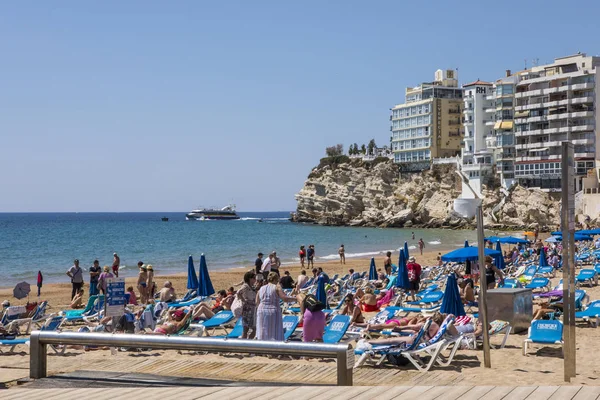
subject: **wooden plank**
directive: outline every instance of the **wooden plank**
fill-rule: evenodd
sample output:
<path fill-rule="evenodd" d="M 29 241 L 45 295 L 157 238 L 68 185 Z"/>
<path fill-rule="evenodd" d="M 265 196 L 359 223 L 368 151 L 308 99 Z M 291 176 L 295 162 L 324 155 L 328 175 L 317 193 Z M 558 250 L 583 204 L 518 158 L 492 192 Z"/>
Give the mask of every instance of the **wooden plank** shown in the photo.
<path fill-rule="evenodd" d="M 393 399 L 401 399 L 412 400 L 418 396 L 419 400 L 428 398 L 424 394 L 434 386 L 412 386 L 407 390 L 398 395 Z"/>
<path fill-rule="evenodd" d="M 470 388 L 470 390 L 466 392 L 462 395 L 461 400 L 478 400 L 482 398 L 494 388 L 494 386 L 474 386 Z"/>
<path fill-rule="evenodd" d="M 444 391 L 436 398 L 447 400 L 454 400 L 459 398 L 463 399 L 466 393 L 472 389 L 472 386 L 462 386 L 456 385 L 458 386 L 447 386 L 441 387 Z"/>
<path fill-rule="evenodd" d="M 372 399 L 383 400 L 390 399 L 393 397 L 387 397 L 389 392 L 396 387 L 382 386 L 376 387 L 367 387 L 368 390 L 352 397 L 347 397 L 348 400 L 368 400 Z M 398 391 L 397 394 L 398 395 L 402 392 Z M 407 391 L 409 387 L 405 387 Z"/>
<path fill-rule="evenodd" d="M 502 399 L 507 395 L 514 390 L 514 387 L 504 386 L 495 386 L 481 398 L 487 400 L 498 400 Z"/>
<path fill-rule="evenodd" d="M 600 395 L 600 386 L 583 386 L 576 394 L 573 398 L 573 400 L 586 400 L 597 399 Z"/>
<path fill-rule="evenodd" d="M 504 397 L 501 399 L 506 400 L 521 400 L 527 398 L 535 389 L 536 391 L 537 386 L 518 386 L 520 387 L 516 387 Z"/>
<path fill-rule="evenodd" d="M 552 396 L 558 389 L 560 387 L 556 386 L 538 386 L 527 398 L 527 400 L 546 400 Z"/>
<path fill-rule="evenodd" d="M 309 387 L 306 386 L 302 387 L 297 387 L 285 397 L 296 400 L 310 400 L 319 396 L 323 393 L 327 391 L 328 387 Z"/>
<path fill-rule="evenodd" d="M 274 387 L 246 387 L 244 392 L 236 397 L 237 400 L 253 400 L 257 398 L 258 397 L 273 391 Z"/>
<path fill-rule="evenodd" d="M 557 400 L 570 399 L 574 398 L 581 389 L 581 386 L 562 386 L 558 388 L 558 389 L 549 399 L 553 400 Z"/>
<path fill-rule="evenodd" d="M 290 388 L 288 387 L 269 387 L 270 390 L 268 392 L 258 396 L 253 399 L 256 400 L 267 400 L 279 398 L 283 398 L 288 397 L 288 393 L 290 392 Z"/>

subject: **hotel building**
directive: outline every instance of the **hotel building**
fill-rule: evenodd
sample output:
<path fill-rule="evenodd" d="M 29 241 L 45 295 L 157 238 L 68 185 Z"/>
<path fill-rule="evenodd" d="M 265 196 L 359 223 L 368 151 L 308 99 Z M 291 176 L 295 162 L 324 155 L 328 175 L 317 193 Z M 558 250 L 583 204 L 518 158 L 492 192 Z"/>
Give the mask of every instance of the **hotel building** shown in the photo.
<path fill-rule="evenodd" d="M 391 109 L 392 152 L 394 153 L 394 161 L 399 164 L 402 171 L 418 171 L 428 168 L 433 158 L 456 156 L 460 151 L 461 141 L 463 136 L 461 117 L 463 102 L 463 89 L 458 87 L 457 72 L 453 70 L 436 70 L 434 82 L 423 83 L 416 87 L 406 89 L 405 98 L 405 103 L 396 106 Z"/>
<path fill-rule="evenodd" d="M 596 136 L 596 129 L 600 122 L 595 106 L 599 83 L 595 73 L 600 64 L 600 57 L 588 57 L 584 54 L 577 54 L 572 56 L 557 58 L 553 64 L 534 67 L 519 74 L 514 95 L 515 103 L 515 145 L 516 155 L 514 165 L 515 178 L 523 186 L 540 188 L 544 190 L 561 190 L 561 143 L 567 141 L 574 143 L 575 173 L 575 191 L 581 190 L 588 171 L 595 168 L 595 162 L 599 153 L 598 148 L 599 142 Z"/>

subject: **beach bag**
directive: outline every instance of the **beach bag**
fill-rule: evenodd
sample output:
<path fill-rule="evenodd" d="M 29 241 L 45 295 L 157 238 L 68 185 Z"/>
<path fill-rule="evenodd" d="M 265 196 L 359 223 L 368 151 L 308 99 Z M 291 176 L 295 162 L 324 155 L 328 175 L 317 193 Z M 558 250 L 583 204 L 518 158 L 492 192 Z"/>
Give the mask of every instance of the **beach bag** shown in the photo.
<path fill-rule="evenodd" d="M 240 298 L 236 297 L 234 300 L 231 305 L 231 310 L 233 314 L 236 318 L 240 318 L 242 314 L 243 304 L 243 303 Z"/>
<path fill-rule="evenodd" d="M 316 312 L 321 311 L 325 308 L 325 305 L 317 299 L 314 295 L 310 294 L 305 297 L 304 304 L 305 308 L 312 312 Z"/>

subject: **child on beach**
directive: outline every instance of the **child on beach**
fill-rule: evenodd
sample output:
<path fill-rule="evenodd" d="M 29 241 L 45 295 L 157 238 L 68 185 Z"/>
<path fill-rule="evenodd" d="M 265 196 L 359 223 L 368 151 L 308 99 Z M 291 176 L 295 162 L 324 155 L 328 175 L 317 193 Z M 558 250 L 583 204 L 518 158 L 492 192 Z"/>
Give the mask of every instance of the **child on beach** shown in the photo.
<path fill-rule="evenodd" d="M 137 303 L 137 297 L 135 292 L 133 286 L 129 286 L 127 289 L 127 293 L 130 295 L 128 304 L 136 305 Z"/>
<path fill-rule="evenodd" d="M 301 267 L 304 267 L 305 260 L 306 254 L 305 247 L 303 244 L 301 247 L 300 245 L 299 255 L 300 259 Z"/>
<path fill-rule="evenodd" d="M 311 265 L 314 267 L 314 263 L 315 251 L 314 245 L 310 244 L 307 253 L 308 266 L 310 269 Z"/>

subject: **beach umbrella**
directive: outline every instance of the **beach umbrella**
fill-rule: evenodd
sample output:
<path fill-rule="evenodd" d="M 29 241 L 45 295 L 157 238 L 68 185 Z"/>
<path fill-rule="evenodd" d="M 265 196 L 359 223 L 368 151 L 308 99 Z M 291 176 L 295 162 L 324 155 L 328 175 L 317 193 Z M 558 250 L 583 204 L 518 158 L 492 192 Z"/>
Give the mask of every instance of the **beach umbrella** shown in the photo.
<path fill-rule="evenodd" d="M 369 270 L 368 279 L 371 280 L 377 280 L 378 278 L 377 272 L 376 270 L 375 259 L 373 258 L 371 258 L 370 266 Z"/>
<path fill-rule="evenodd" d="M 511 236 L 507 236 L 507 237 L 500 238 L 498 242 L 500 243 L 513 244 L 525 244 L 529 243 L 529 241 L 525 239 L 520 238 Z"/>
<path fill-rule="evenodd" d="M 397 288 L 408 290 L 410 287 L 410 283 L 408 277 L 407 262 L 403 249 L 400 252 L 398 266 L 398 273 L 395 284 Z"/>
<path fill-rule="evenodd" d="M 544 240 L 549 243 L 553 243 L 560 242 L 561 240 L 554 236 L 552 236 L 546 239 Z"/>
<path fill-rule="evenodd" d="M 405 257 L 408 262 L 409 256 L 410 258 L 409 253 L 408 244 L 405 240 L 404 247 Z"/>
<path fill-rule="evenodd" d="M 474 261 L 478 260 L 478 247 L 463 247 L 445 254 L 441 256 L 442 261 L 449 262 L 459 262 Z M 487 248 L 484 248 L 484 255 L 489 256 L 495 257 L 502 256 L 501 252 Z"/>
<path fill-rule="evenodd" d="M 578 231 L 578 233 L 585 235 L 600 235 L 600 228 L 594 228 L 596 229 L 582 230 Z"/>
<path fill-rule="evenodd" d="M 315 295 L 316 299 L 322 303 L 328 308 L 327 297 L 327 295 L 325 287 L 325 279 L 321 274 L 317 279 L 317 287 Z"/>
<path fill-rule="evenodd" d="M 501 238 L 496 236 L 492 236 L 484 238 L 485 243 L 490 242 L 494 243 L 497 242 L 501 240 Z"/>
<path fill-rule="evenodd" d="M 188 259 L 188 272 L 187 289 L 192 290 L 198 290 L 199 282 L 198 278 L 196 274 L 192 256 L 190 255 Z"/>
<path fill-rule="evenodd" d="M 30 292 L 30 284 L 26 282 L 21 282 L 17 284 L 13 290 L 13 296 L 18 299 L 22 299 L 26 297 L 27 297 Z"/>
<path fill-rule="evenodd" d="M 200 260 L 199 275 L 199 280 L 198 291 L 197 295 L 200 296 L 207 297 L 215 293 L 208 271 L 206 260 L 203 253 Z"/>
<path fill-rule="evenodd" d="M 448 275 L 442 303 L 440 310 L 440 313 L 447 314 L 452 314 L 456 316 L 462 316 L 466 315 L 462 301 L 460 295 L 457 283 L 455 274 L 452 273 Z"/>
<path fill-rule="evenodd" d="M 547 260 L 544 249 L 542 246 L 540 253 L 539 266 L 541 267 L 545 267 L 549 266 Z"/>
<path fill-rule="evenodd" d="M 499 265 L 497 264 L 496 266 L 500 269 L 504 269 L 506 266 L 505 261 L 503 256 L 497 258 L 497 262 L 501 264 Z M 502 253 L 501 247 L 501 243 L 500 242 L 496 242 L 496 250 Z"/>
<path fill-rule="evenodd" d="M 468 240 L 465 240 L 464 247 L 466 247 L 464 248 L 469 247 L 469 245 Z"/>
<path fill-rule="evenodd" d="M 41 293 L 41 289 L 43 282 L 43 276 L 41 272 L 42 271 L 38 271 L 37 282 L 37 296 L 40 297 Z"/>

